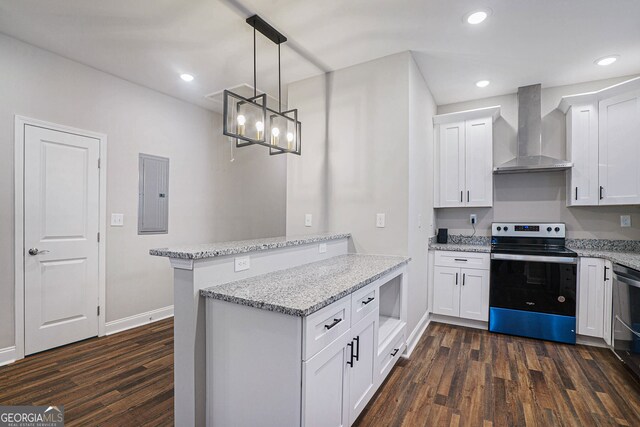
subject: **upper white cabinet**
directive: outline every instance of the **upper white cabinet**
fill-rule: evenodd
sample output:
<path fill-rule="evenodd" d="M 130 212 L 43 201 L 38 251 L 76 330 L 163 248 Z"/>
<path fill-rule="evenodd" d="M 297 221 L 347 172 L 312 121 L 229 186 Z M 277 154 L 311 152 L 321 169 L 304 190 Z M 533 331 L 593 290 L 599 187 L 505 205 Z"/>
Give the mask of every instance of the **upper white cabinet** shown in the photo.
<path fill-rule="evenodd" d="M 567 152 L 574 165 L 567 173 L 567 206 L 587 206 L 633 204 L 640 204 L 640 168 L 636 167 L 640 159 L 640 78 L 636 78 L 600 91 L 564 97 L 558 107 L 566 114 Z"/>
<path fill-rule="evenodd" d="M 500 106 L 434 116 L 436 150 L 435 207 L 491 207 L 493 202 L 493 123 L 500 115 Z"/>

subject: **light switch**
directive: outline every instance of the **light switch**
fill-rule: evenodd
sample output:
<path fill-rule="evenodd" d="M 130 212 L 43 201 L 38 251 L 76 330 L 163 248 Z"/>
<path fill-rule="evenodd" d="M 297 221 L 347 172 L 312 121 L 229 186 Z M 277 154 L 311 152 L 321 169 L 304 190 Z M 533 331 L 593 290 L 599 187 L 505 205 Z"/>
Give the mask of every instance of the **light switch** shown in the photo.
<path fill-rule="evenodd" d="M 376 216 L 376 227 L 380 228 L 384 228 L 385 226 L 385 214 L 383 213 L 378 213 Z"/>
<path fill-rule="evenodd" d="M 124 214 L 116 213 L 112 213 L 111 218 L 111 226 L 120 227 L 122 227 L 124 222 Z"/>
<path fill-rule="evenodd" d="M 325 243 L 320 243 L 319 246 L 319 253 L 326 253 L 327 251 L 327 244 Z"/>
<path fill-rule="evenodd" d="M 237 257 L 234 259 L 235 263 L 235 272 L 238 272 L 248 270 L 250 267 L 250 256 L 244 256 L 242 257 Z"/>
<path fill-rule="evenodd" d="M 629 215 L 621 215 L 620 218 L 620 226 L 623 227 L 631 227 L 631 216 Z"/>
<path fill-rule="evenodd" d="M 305 219 L 304 223 L 305 227 L 311 227 L 312 225 L 312 214 L 308 213 L 306 214 L 305 215 Z"/>

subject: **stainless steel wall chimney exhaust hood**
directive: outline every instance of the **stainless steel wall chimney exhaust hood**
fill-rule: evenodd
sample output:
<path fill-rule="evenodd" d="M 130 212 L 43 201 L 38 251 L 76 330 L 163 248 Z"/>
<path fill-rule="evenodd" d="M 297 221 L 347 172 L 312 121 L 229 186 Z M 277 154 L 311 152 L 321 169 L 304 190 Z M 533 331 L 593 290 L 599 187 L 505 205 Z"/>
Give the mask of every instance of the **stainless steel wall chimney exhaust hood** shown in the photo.
<path fill-rule="evenodd" d="M 537 84 L 518 88 L 518 114 L 517 157 L 512 160 L 494 168 L 494 174 L 557 171 L 569 169 L 574 165 L 570 162 L 542 155 L 542 149 L 541 130 L 542 126 L 541 109 L 541 84 Z"/>

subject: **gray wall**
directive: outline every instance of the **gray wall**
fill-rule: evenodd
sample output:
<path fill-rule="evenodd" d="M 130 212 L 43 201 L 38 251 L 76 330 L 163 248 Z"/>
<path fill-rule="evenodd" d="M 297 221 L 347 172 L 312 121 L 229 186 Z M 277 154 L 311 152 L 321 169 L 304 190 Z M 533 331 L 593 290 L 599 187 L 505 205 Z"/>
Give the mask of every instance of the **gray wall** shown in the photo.
<path fill-rule="evenodd" d="M 167 259 L 148 256 L 148 248 L 178 244 L 282 235 L 285 230 L 285 195 L 286 161 L 282 156 L 270 158 L 264 149 L 253 147 L 235 151 L 235 161 L 230 163 L 230 146 L 221 134 L 221 117 L 217 114 L 136 85 L 0 34 L 0 223 L 0 349 L 14 344 L 14 187 L 13 166 L 15 114 L 108 134 L 107 212 L 125 213 L 125 227 L 107 229 L 106 320 L 111 321 L 172 305 L 172 274 Z M 171 159 L 170 182 L 169 235 L 137 236 L 138 152 L 165 156 Z"/>
<path fill-rule="evenodd" d="M 454 208 L 436 209 L 436 226 L 449 229 L 452 234 L 469 234 L 473 231 L 468 219 L 471 212 L 478 215 L 478 235 L 489 235 L 491 221 L 557 221 L 567 223 L 569 238 L 640 239 L 640 209 L 636 206 L 608 207 L 566 207 L 565 176 L 563 172 L 546 172 L 521 174 L 494 175 L 494 208 Z M 562 96 L 598 90 L 633 77 L 634 76 L 542 89 L 543 142 L 543 154 L 566 158 L 565 115 L 556 109 Z M 497 105 L 502 105 L 501 116 L 494 126 L 494 163 L 498 165 L 516 156 L 517 102 L 516 93 L 460 103 L 438 106 L 438 114 Z M 632 228 L 621 228 L 619 216 L 628 213 L 632 216 Z"/>
<path fill-rule="evenodd" d="M 422 165 L 430 163 L 429 156 L 433 131 L 427 119 L 435 111 L 435 104 L 409 52 L 405 52 L 290 84 L 288 105 L 298 108 L 303 125 L 302 157 L 289 156 L 287 168 L 287 233 L 292 235 L 326 231 L 348 231 L 352 233 L 354 250 L 363 253 L 409 255 L 413 257 L 409 277 L 409 332 L 426 311 L 426 250 L 432 216 L 429 178 Z M 386 228 L 375 228 L 376 213 L 386 213 Z M 314 227 L 304 227 L 304 213 L 313 213 Z"/>

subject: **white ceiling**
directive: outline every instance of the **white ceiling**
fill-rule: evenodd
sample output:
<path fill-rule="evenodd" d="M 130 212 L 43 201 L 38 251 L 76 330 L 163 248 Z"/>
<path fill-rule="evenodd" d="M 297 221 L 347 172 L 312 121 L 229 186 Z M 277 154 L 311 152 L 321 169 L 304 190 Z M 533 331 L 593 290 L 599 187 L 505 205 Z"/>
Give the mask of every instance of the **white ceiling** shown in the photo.
<path fill-rule="evenodd" d="M 640 73 L 640 0 L 628 0 L 265 0 L 0 0 L 0 32 L 134 82 L 211 109 L 218 109 L 205 95 L 252 81 L 252 30 L 243 20 L 256 12 L 289 38 L 282 51 L 283 82 L 287 83 L 402 51 L 412 50 L 438 105 L 514 92 L 518 86 L 540 82 L 547 87 Z M 258 35 L 258 87 L 277 97 L 277 52 L 275 45 Z M 484 23 L 474 26 L 464 23 L 462 17 L 471 10 L 488 7 L 494 12 Z M 620 60 L 608 67 L 595 66 L 593 60 L 609 54 L 620 54 Z M 177 77 L 182 72 L 192 73 L 197 79 L 188 84 Z M 476 88 L 475 81 L 489 79 L 492 85 L 483 89 Z"/>

